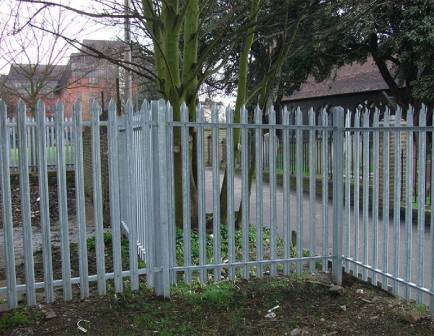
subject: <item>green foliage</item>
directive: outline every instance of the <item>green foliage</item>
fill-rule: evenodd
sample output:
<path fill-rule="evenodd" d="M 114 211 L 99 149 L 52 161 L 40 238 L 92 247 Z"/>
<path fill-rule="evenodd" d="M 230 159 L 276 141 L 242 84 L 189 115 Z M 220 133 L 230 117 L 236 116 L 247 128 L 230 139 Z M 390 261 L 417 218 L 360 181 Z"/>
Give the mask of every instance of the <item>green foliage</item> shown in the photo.
<path fill-rule="evenodd" d="M 229 256 L 229 239 L 227 227 L 222 225 L 220 230 L 221 238 L 221 256 L 222 260 L 227 260 Z M 176 258 L 178 264 L 183 264 L 184 249 L 183 236 L 183 230 L 179 228 L 176 231 Z M 191 234 L 191 246 L 192 264 L 199 264 L 199 236 L 194 230 Z M 257 233 L 255 227 L 249 225 L 248 235 L 249 247 L 249 253 L 251 257 L 255 257 L 256 249 L 256 245 L 258 242 Z M 242 230 L 236 230 L 234 237 L 235 257 L 238 259 L 242 258 L 243 236 Z M 208 262 L 214 263 L 213 246 L 213 235 L 207 233 L 206 238 L 206 253 Z M 265 251 L 270 250 L 271 238 L 271 230 L 268 228 L 263 228 L 263 239 L 262 243 Z M 282 251 L 283 247 L 283 241 L 279 236 L 276 241 L 276 247 L 278 251 Z M 291 247 L 291 255 L 295 257 L 295 251 L 293 247 Z"/>
<path fill-rule="evenodd" d="M 176 258 L 178 266 L 184 264 L 184 247 L 183 230 L 177 227 L 176 234 Z M 227 227 L 222 224 L 220 233 L 221 235 L 221 262 L 229 259 L 229 237 Z M 249 225 L 248 236 L 249 245 L 248 247 L 250 258 L 253 260 L 256 256 L 256 246 L 258 242 L 257 232 L 255 227 Z M 191 252 L 193 264 L 199 264 L 199 236 L 197 232 L 192 231 L 191 236 Z M 241 229 L 235 230 L 234 239 L 235 257 L 238 261 L 242 258 L 243 240 L 243 233 Z M 212 234 L 206 234 L 206 247 L 207 261 L 210 263 L 215 263 L 214 256 L 214 238 Z M 263 249 L 265 254 L 269 253 L 271 248 L 271 230 L 268 228 L 263 228 L 262 239 Z M 123 261 L 128 262 L 129 250 L 129 244 L 128 239 L 121 238 L 121 253 Z M 107 230 L 104 234 L 104 242 L 106 253 L 111 249 L 112 241 L 112 233 Z M 282 237 L 276 237 L 276 249 L 277 255 L 282 256 L 284 244 Z M 87 239 L 87 245 L 88 251 L 94 252 L 96 248 L 96 236 L 92 236 Z M 292 245 L 290 247 L 290 257 L 297 257 L 296 247 Z M 311 252 L 307 249 L 303 249 L 303 257 L 309 257 Z M 146 266 L 143 260 L 139 259 L 139 269 Z"/>
<path fill-rule="evenodd" d="M 289 53 L 282 65 L 280 74 L 275 77 L 269 89 L 270 97 L 279 103 L 283 96 L 289 95 L 300 87 L 310 76 L 319 81 L 333 75 L 335 70 L 345 64 L 356 62 L 364 63 L 372 54 L 378 67 L 383 67 L 383 76 L 397 102 L 403 104 L 422 102 L 429 104 L 434 103 L 434 31 L 432 27 L 434 20 L 434 4 L 433 0 L 359 1 L 350 0 L 328 1 L 274 1 L 260 10 L 258 21 L 261 21 L 271 13 L 280 13 L 273 16 L 273 24 L 258 25 L 255 41 L 251 49 L 251 60 L 249 66 L 249 90 L 253 90 L 276 63 L 281 49 L 288 45 L 281 32 L 287 29 L 287 37 L 296 29 L 300 17 L 302 18 Z M 227 78 L 232 78 L 236 83 L 238 64 L 234 62 L 231 67 L 227 66 Z M 252 97 L 250 104 L 256 104 L 258 99 L 257 95 Z M 228 92 L 233 91 L 234 84 L 228 84 Z"/>
<path fill-rule="evenodd" d="M 0 317 L 0 329 L 5 329 L 14 328 L 22 326 L 29 325 L 31 322 L 31 320 L 28 313 L 24 311 L 20 310 L 14 310 L 14 311 L 2 313 Z"/>
<path fill-rule="evenodd" d="M 96 246 L 96 236 L 92 236 L 87 239 L 87 247 L 89 251 L 91 251 L 95 250 Z M 104 240 L 104 244 L 110 244 L 111 246 L 112 240 L 112 236 L 111 232 L 107 231 L 103 233 Z M 125 244 L 126 246 L 128 243 L 129 242 L 122 240 L 121 244 L 123 248 Z"/>
<path fill-rule="evenodd" d="M 428 309 L 426 305 L 424 304 L 417 304 L 415 305 L 415 309 L 421 316 L 425 315 L 428 311 Z"/>
<path fill-rule="evenodd" d="M 122 259 L 128 262 L 129 250 L 129 240 L 123 237 L 121 239 L 121 253 Z M 112 233 L 109 231 L 105 231 L 103 235 L 104 239 L 104 244 L 106 248 L 106 254 L 107 252 L 107 246 L 111 247 L 112 245 Z M 87 241 L 87 247 L 88 251 L 95 251 L 96 247 L 96 237 L 95 235 L 93 236 L 88 238 Z M 138 262 L 139 264 L 139 268 L 145 267 L 145 263 L 141 260 L 139 258 Z"/>
<path fill-rule="evenodd" d="M 190 285 L 183 283 L 181 283 L 173 287 L 172 291 L 173 295 L 180 297 L 186 302 L 191 305 L 200 305 L 202 304 L 220 308 L 230 305 L 234 302 L 235 287 L 233 282 L 226 281 L 216 283 L 211 283 L 203 285 L 197 282 Z"/>
<path fill-rule="evenodd" d="M 340 0 L 329 13 L 340 13 L 340 22 L 332 32 L 336 32 L 331 40 L 331 45 L 340 45 L 342 49 L 347 50 L 347 55 L 373 55 L 376 63 L 384 67 L 383 79 L 389 77 L 388 85 L 399 104 L 405 104 L 418 102 L 433 103 L 434 99 L 432 92 L 434 85 L 434 34 L 432 26 L 434 19 L 434 2 L 430 0 L 407 0 L 383 1 L 376 3 L 366 1 Z"/>

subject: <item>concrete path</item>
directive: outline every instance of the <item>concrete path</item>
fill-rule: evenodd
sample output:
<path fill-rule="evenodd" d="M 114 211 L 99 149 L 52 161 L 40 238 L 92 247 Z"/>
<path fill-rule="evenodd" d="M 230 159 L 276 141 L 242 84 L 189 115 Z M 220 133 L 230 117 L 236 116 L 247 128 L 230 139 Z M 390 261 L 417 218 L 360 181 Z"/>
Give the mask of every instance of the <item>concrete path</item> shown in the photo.
<path fill-rule="evenodd" d="M 309 248 L 309 215 L 312 211 L 315 217 L 316 237 L 316 250 L 315 252 L 318 256 L 322 250 L 323 232 L 322 212 L 322 200 L 317 198 L 315 204 L 310 204 L 308 195 L 304 193 L 302 201 L 303 215 L 302 214 L 303 232 L 303 248 Z M 431 267 L 434 267 L 431 258 L 431 251 L 430 230 L 428 225 L 425 229 L 423 248 L 423 286 L 430 288 L 431 284 Z M 368 235 L 365 240 L 362 213 L 360 209 L 359 251 L 359 260 L 362 262 L 364 241 L 368 243 L 368 264 L 372 265 L 372 249 L 374 238 L 373 222 L 371 216 L 369 217 L 368 228 Z M 416 268 L 420 263 L 417 257 L 417 252 L 419 245 L 418 238 L 417 225 L 411 227 L 412 238 L 411 243 L 411 260 L 410 264 L 412 277 L 411 278 L 412 282 L 417 282 L 416 273 Z M 405 224 L 403 218 L 400 222 L 399 274 L 400 277 L 405 277 L 406 239 L 407 238 Z M 263 190 L 263 224 L 266 228 L 270 226 L 270 189 L 268 184 L 264 183 Z M 279 234 L 283 233 L 283 188 L 278 185 L 276 193 L 277 217 L 277 226 Z M 388 272 L 392 274 L 392 268 L 394 255 L 393 250 L 394 237 L 393 218 L 389 218 L 389 228 L 388 250 Z M 383 220 L 379 217 L 378 224 L 378 268 L 383 269 L 383 257 L 384 239 Z M 206 170 L 206 208 L 207 212 L 212 212 L 212 170 Z M 290 197 L 290 226 L 291 230 L 296 230 L 296 199 L 295 190 L 291 190 Z M 328 250 L 331 255 L 332 239 L 333 207 L 331 201 L 328 204 Z M 250 216 L 249 221 L 252 225 L 256 223 L 256 198 L 255 183 L 254 181 L 250 201 Z M 354 257 L 355 253 L 354 224 L 354 214 L 352 210 L 350 224 L 350 257 Z M 236 209 L 238 209 L 241 196 L 241 177 L 235 177 L 234 185 Z M 222 184 L 223 176 L 220 175 L 220 180 Z M 332 190 L 329 190 L 329 194 L 332 195 Z"/>
<path fill-rule="evenodd" d="M 15 259 L 16 265 L 23 263 L 24 250 L 23 249 L 23 228 L 21 224 L 13 228 L 13 235 Z M 40 225 L 32 225 L 32 235 L 33 251 L 37 251 L 42 249 L 42 237 Z M 60 246 L 60 226 L 59 222 L 50 222 L 51 240 L 51 247 Z M 86 207 L 86 220 L 87 224 L 86 229 L 88 238 L 95 233 L 95 228 L 92 211 L 92 206 L 88 205 Z M 78 225 L 75 216 L 69 216 L 69 232 L 70 242 L 78 242 Z M 4 248 L 4 235 L 3 228 L 0 228 L 0 275 L 4 270 L 5 265 Z"/>

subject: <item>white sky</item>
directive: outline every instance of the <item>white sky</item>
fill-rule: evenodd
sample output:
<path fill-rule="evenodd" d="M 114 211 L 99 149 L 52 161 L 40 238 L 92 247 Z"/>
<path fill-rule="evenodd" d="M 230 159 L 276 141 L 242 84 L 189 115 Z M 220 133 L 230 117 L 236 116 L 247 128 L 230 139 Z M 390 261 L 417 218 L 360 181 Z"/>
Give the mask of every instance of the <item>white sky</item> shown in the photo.
<path fill-rule="evenodd" d="M 115 26 L 104 25 L 93 19 L 80 16 L 68 11 L 61 12 L 63 34 L 80 40 L 87 39 L 111 40 L 123 38 L 123 25 Z M 4 32 L 9 32 L 13 29 L 15 20 L 10 18 L 10 12 L 20 4 L 15 0 L 0 0 L 0 74 L 7 74 L 9 71 L 11 59 L 5 56 L 5 45 L 14 45 L 17 37 L 11 36 L 2 39 L 1 36 L 5 36 Z M 95 2 L 91 0 L 53 0 L 53 1 L 88 11 L 98 12 L 101 8 L 97 8 Z M 31 4 L 21 3 L 19 14 L 18 24 L 23 25 L 28 19 L 40 6 Z M 39 41 L 32 41 L 35 42 L 26 49 L 27 58 L 22 56 L 14 57 L 13 62 L 20 63 L 28 63 L 29 57 L 36 60 L 36 46 Z M 56 59 L 56 63 L 61 64 L 66 64 L 71 53 L 77 50 L 73 47 L 68 45 L 67 49 L 62 52 L 61 57 Z M 220 101 L 226 104 L 232 104 L 236 98 L 222 95 L 216 95 L 213 100 Z M 42 32 L 44 41 L 43 43 L 48 49 L 52 44 L 53 37 L 49 33 Z M 59 8 L 50 8 L 50 15 L 59 15 Z M 42 18 L 34 23 L 43 26 L 45 23 Z M 23 30 L 21 34 L 28 37 L 28 31 Z M 68 44 L 63 41 L 59 41 L 58 45 Z M 200 97 L 201 101 L 206 97 Z M 122 4 L 123 0 L 119 0 Z"/>
<path fill-rule="evenodd" d="M 84 39 L 103 39 L 112 40 L 118 38 L 122 38 L 123 34 L 122 27 L 116 27 L 99 24 L 95 21 L 88 18 L 82 17 L 71 12 L 63 11 L 61 15 L 62 17 L 62 28 L 65 35 L 75 38 L 81 41 Z M 0 0 L 0 35 L 2 31 L 9 32 L 14 28 L 14 19 L 9 18 L 11 11 L 18 6 L 18 2 L 13 0 Z M 19 24 L 24 24 L 39 5 L 30 5 L 22 3 L 19 13 Z M 57 2 L 73 6 L 77 8 L 90 9 L 93 2 L 89 0 L 75 0 L 71 1 L 55 0 Z M 5 56 L 5 52 L 0 44 L 0 74 L 7 74 L 10 66 L 9 59 Z M 68 46 L 66 51 L 62 53 L 62 57 L 58 61 L 59 65 L 67 63 L 70 53 L 77 51 L 74 47 Z M 54 39 L 44 32 L 44 43 L 46 48 L 50 48 Z M 12 44 L 20 37 L 9 36 L 0 41 L 0 43 L 10 42 Z M 38 41 L 35 41 L 35 45 L 27 50 L 36 59 L 36 50 L 35 46 Z M 19 56 L 14 59 L 15 62 L 26 62 L 26 57 Z M 52 14 L 59 15 L 59 10 L 55 8 L 51 8 Z M 28 34 L 28 30 L 23 30 L 21 36 Z M 41 19 L 36 23 L 43 26 L 43 20 Z M 66 42 L 61 41 L 57 44 L 66 44 Z"/>

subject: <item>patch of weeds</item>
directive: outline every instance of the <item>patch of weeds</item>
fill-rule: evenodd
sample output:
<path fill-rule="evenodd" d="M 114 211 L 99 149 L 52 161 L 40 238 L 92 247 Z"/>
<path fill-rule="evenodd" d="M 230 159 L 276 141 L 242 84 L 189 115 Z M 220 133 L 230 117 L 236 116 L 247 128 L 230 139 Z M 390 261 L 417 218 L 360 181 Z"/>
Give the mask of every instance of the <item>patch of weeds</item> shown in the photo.
<path fill-rule="evenodd" d="M 0 318 L 0 329 L 8 329 L 29 325 L 31 322 L 31 320 L 28 313 L 24 311 L 20 310 L 13 310 L 15 311 L 7 312 L 3 313 L 1 317 Z"/>
<path fill-rule="evenodd" d="M 185 335 L 185 336 L 194 334 L 194 331 L 189 324 L 185 322 L 179 323 L 177 323 L 169 317 L 167 318 L 160 320 L 159 335 L 169 336 L 176 335 Z"/>
<path fill-rule="evenodd" d="M 182 282 L 177 285 L 173 287 L 171 291 L 172 295 L 177 296 L 178 296 L 182 299 L 187 303 L 194 306 L 201 303 L 201 297 L 199 293 L 200 284 L 193 283 L 193 284 L 189 286 L 189 285 Z"/>
<path fill-rule="evenodd" d="M 229 257 L 229 243 L 230 245 L 229 233 L 226 225 L 221 225 L 220 234 L 221 250 L 220 248 L 221 260 L 227 260 Z M 184 259 L 184 244 L 183 231 L 181 228 L 177 228 L 176 233 L 176 256 L 177 264 L 183 264 Z M 249 252 L 251 259 L 255 259 L 256 249 L 258 242 L 256 229 L 254 226 L 249 226 L 248 232 Z M 199 264 L 199 237 L 198 233 L 193 231 L 190 238 L 191 245 L 192 264 Z M 235 231 L 233 241 L 235 252 L 235 257 L 238 261 L 242 258 L 243 242 L 243 233 L 241 229 Z M 207 260 L 210 263 L 215 263 L 213 251 L 214 238 L 213 234 L 207 234 L 205 243 Z M 271 230 L 268 228 L 263 228 L 262 236 L 262 244 L 265 252 L 270 250 L 271 246 Z M 282 254 L 284 243 L 282 238 L 276 236 L 276 247 L 278 255 Z M 291 256 L 294 256 L 295 251 L 292 247 Z"/>
<path fill-rule="evenodd" d="M 280 277 L 272 278 L 260 281 L 258 285 L 258 290 L 265 292 L 275 290 L 279 290 L 286 289 L 290 288 L 294 286 L 294 284 L 299 284 L 305 282 L 311 275 L 307 272 L 297 273 L 295 272 L 285 277 Z M 254 282 L 253 284 L 255 287 L 256 285 Z"/>
<path fill-rule="evenodd" d="M 207 286 L 203 292 L 202 296 L 205 303 L 212 305 L 221 307 L 230 305 L 234 298 L 234 288 L 232 284 L 228 282 L 223 282 Z"/>
<path fill-rule="evenodd" d="M 156 317 L 149 313 L 140 313 L 142 314 L 137 314 L 135 315 L 133 324 L 137 326 L 139 326 L 146 329 L 151 329 L 155 327 L 155 325 Z"/>
<path fill-rule="evenodd" d="M 279 289 L 286 288 L 290 285 L 290 281 L 289 278 L 285 277 L 279 277 L 277 278 L 261 281 L 259 287 L 260 290 L 266 292 L 273 289 Z"/>
<path fill-rule="evenodd" d="M 94 251 L 96 248 L 96 237 L 95 235 L 93 236 L 88 238 L 87 241 L 87 247 L 88 251 Z M 112 236 L 111 232 L 104 232 L 103 235 L 104 240 L 104 244 L 111 244 L 112 242 Z"/>
<path fill-rule="evenodd" d="M 414 307 L 415 311 L 419 313 L 419 315 L 421 315 L 422 316 L 427 314 L 428 310 L 426 305 L 424 304 L 415 304 Z"/>
<path fill-rule="evenodd" d="M 224 307 L 232 304 L 234 300 L 235 289 L 233 283 L 226 281 L 217 283 L 213 283 L 202 285 L 198 283 L 194 283 L 190 286 L 182 283 L 172 288 L 172 293 L 182 299 L 187 303 L 193 306 L 203 304 L 210 305 L 214 307 Z"/>
<path fill-rule="evenodd" d="M 121 239 L 121 256 L 124 261 L 127 262 L 129 257 L 129 241 L 123 237 Z M 112 233 L 108 231 L 106 231 L 103 235 L 104 239 L 104 243 L 107 253 L 108 249 L 112 246 Z M 88 238 L 87 241 L 87 247 L 88 251 L 95 251 L 96 247 L 96 237 L 95 235 L 93 236 Z M 138 261 L 138 267 L 140 268 L 144 268 L 145 266 L 145 262 L 139 258 Z"/>
<path fill-rule="evenodd" d="M 299 273 L 295 272 L 289 275 L 289 278 L 291 282 L 298 282 L 300 283 L 305 281 L 310 278 L 310 274 L 307 272 L 303 272 Z"/>

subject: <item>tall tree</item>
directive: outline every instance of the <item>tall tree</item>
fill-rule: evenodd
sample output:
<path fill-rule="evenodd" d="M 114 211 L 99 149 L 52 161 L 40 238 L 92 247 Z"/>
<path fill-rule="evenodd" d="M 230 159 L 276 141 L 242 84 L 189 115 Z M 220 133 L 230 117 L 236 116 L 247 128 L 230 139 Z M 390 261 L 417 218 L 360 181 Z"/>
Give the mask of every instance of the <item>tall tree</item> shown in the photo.
<path fill-rule="evenodd" d="M 123 62 L 123 66 L 140 75 L 154 78 L 159 91 L 162 97 L 170 101 L 173 108 L 173 116 L 175 120 L 180 120 L 180 107 L 182 100 L 187 102 L 191 119 L 195 118 L 195 109 L 199 88 L 206 79 L 219 72 L 224 65 L 232 47 L 247 37 L 245 33 L 251 30 L 249 17 L 244 13 L 249 13 L 250 1 L 229 1 L 167 0 L 162 2 L 149 0 L 133 0 L 127 8 L 113 0 L 96 0 L 97 8 L 90 10 L 56 3 L 49 1 L 27 0 L 22 1 L 49 7 L 55 6 L 111 24 L 123 24 L 123 19 L 130 18 L 131 30 L 131 47 L 139 48 L 143 56 L 154 57 L 154 69 L 140 67 L 140 65 Z M 182 163 L 180 149 L 180 130 L 174 130 L 174 167 L 177 178 L 175 182 L 175 204 L 177 225 L 182 225 Z M 72 43 L 80 42 L 66 36 L 67 40 Z M 193 175 L 192 182 L 193 197 L 195 188 Z"/>
<path fill-rule="evenodd" d="M 53 36 L 45 33 L 28 22 L 26 16 L 21 16 L 13 12 L 6 18 L 1 28 L 2 32 L 0 47 L 0 62 L 3 66 L 10 65 L 9 75 L 0 83 L 3 92 L 11 97 L 21 98 L 29 107 L 32 113 L 35 109 L 37 100 L 51 98 L 57 90 L 61 89 L 58 80 L 62 73 L 64 67 L 58 65 L 66 56 L 71 46 L 59 36 L 65 33 L 67 25 L 73 22 L 70 20 L 66 20 L 63 10 L 51 9 L 47 8 L 35 19 L 35 24 L 42 24 L 47 28 L 57 33 Z M 30 5 L 27 9 L 22 6 L 21 11 L 34 10 Z"/>
<path fill-rule="evenodd" d="M 365 58 L 371 55 L 397 104 L 405 107 L 411 104 L 417 106 L 423 102 L 430 104 L 434 102 L 431 92 L 434 85 L 434 36 L 433 32 L 434 12 L 434 3 L 430 0 L 363 1 L 341 0 L 330 6 L 329 15 L 340 18 L 337 24 L 324 36 L 330 44 L 337 46 L 341 54 L 345 54 L 347 58 L 362 56 Z M 336 60 L 340 59 L 342 55 L 337 55 Z"/>

